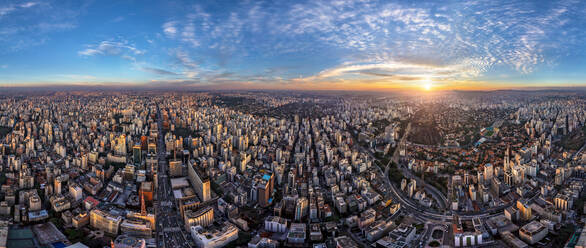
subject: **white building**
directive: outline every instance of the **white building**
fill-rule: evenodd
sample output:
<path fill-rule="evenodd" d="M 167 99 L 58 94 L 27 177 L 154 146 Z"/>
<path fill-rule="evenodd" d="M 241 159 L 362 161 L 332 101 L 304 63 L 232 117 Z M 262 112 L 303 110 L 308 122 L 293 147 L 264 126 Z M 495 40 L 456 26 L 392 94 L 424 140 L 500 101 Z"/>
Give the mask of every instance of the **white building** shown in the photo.
<path fill-rule="evenodd" d="M 215 229 L 205 228 L 201 226 L 191 226 L 191 234 L 198 247 L 203 248 L 216 248 L 223 247 L 230 243 L 238 238 L 238 229 L 232 224 L 226 221 L 221 229 Z"/>
<path fill-rule="evenodd" d="M 545 237 L 548 233 L 548 228 L 545 226 L 540 222 L 536 221 L 533 221 L 528 224 L 522 227 L 519 231 L 520 238 L 529 244 L 532 245 L 538 242 Z"/>
<path fill-rule="evenodd" d="M 81 187 L 75 184 L 71 184 L 69 187 L 69 191 L 72 197 L 77 201 L 81 200 L 83 197 L 83 191 Z"/>
<path fill-rule="evenodd" d="M 286 219 L 276 216 L 270 216 L 265 219 L 265 224 L 264 226 L 265 230 L 270 231 L 268 232 L 282 233 L 286 232 L 287 228 L 288 221 Z"/>

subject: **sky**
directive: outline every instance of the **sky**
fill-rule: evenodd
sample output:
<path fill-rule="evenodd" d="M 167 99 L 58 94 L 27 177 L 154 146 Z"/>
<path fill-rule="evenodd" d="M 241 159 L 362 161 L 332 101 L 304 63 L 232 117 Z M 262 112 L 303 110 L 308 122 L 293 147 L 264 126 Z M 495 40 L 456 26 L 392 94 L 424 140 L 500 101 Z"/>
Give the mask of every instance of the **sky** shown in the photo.
<path fill-rule="evenodd" d="M 158 87 L 185 87 L 219 89 L 335 89 L 339 90 L 418 89 L 497 89 L 527 87 L 547 87 L 586 86 L 586 1 L 512 1 L 508 0 L 436 1 L 314 0 L 306 1 L 121 1 L 91 1 L 83 0 L 27 1 L 0 0 L 0 86 L 73 85 L 134 85 Z"/>

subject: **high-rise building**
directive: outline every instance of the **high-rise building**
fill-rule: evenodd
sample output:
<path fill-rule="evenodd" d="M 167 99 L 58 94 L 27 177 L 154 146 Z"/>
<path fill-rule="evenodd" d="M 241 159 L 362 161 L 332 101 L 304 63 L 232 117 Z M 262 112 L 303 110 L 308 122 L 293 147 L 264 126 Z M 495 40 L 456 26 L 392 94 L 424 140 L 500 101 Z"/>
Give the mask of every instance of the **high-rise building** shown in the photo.
<path fill-rule="evenodd" d="M 494 174 L 494 169 L 492 165 L 492 164 L 489 163 L 484 165 L 484 178 L 486 182 L 491 182 L 492 179 Z"/>
<path fill-rule="evenodd" d="M 172 160 L 170 161 L 169 162 L 169 172 L 171 177 L 175 177 L 182 176 L 183 174 L 183 165 L 181 160 Z"/>
<path fill-rule="evenodd" d="M 77 201 L 81 200 L 83 197 L 83 192 L 82 188 L 78 185 L 73 183 L 70 183 L 69 188 L 69 192 L 72 197 Z"/>
<path fill-rule="evenodd" d="M 190 162 L 187 167 L 188 171 L 188 177 L 196 192 L 201 201 L 205 202 L 211 199 L 210 184 L 210 180 L 208 176 L 202 171 L 198 168 L 195 167 L 198 166 Z"/>
<path fill-rule="evenodd" d="M 152 142 L 153 143 L 149 143 L 147 147 L 148 153 L 149 154 L 156 154 L 157 152 L 157 150 L 156 143 Z"/>
<path fill-rule="evenodd" d="M 142 162 L 142 151 L 140 143 L 138 143 L 133 146 L 133 156 L 134 164 L 136 165 L 140 165 Z"/>
<path fill-rule="evenodd" d="M 510 149 L 508 144 L 504 156 L 503 166 L 505 171 L 510 171 Z"/>
<path fill-rule="evenodd" d="M 153 201 L 153 183 L 151 182 L 142 182 L 140 187 L 139 192 L 140 195 L 144 195 L 145 201 L 149 202 L 152 201 Z"/>
<path fill-rule="evenodd" d="M 274 180 L 274 176 L 271 172 L 271 174 L 267 174 L 263 175 L 262 179 L 257 182 L 256 186 L 258 190 L 258 191 L 257 195 L 258 203 L 261 207 L 265 207 L 269 206 L 272 202 L 272 197 L 271 199 L 273 188 Z"/>
<path fill-rule="evenodd" d="M 477 178 L 478 184 L 484 184 L 485 180 L 484 176 L 484 172 L 480 170 L 478 170 L 477 173 Z"/>
<path fill-rule="evenodd" d="M 508 171 L 504 173 L 504 183 L 509 186 L 512 186 L 514 182 L 512 173 L 509 171 Z"/>
<path fill-rule="evenodd" d="M 308 209 L 308 202 L 307 198 L 303 197 L 299 199 L 298 199 L 296 204 L 295 213 L 295 219 L 296 221 L 300 221 L 307 215 Z"/>
<path fill-rule="evenodd" d="M 556 169 L 555 180 L 555 184 L 558 185 L 562 185 L 565 179 L 565 172 L 564 168 L 558 168 Z"/>
<path fill-rule="evenodd" d="M 566 195 L 558 193 L 554 199 L 555 205 L 556 208 L 564 211 L 568 210 L 571 204 L 568 203 L 571 201 L 570 197 L 569 197 Z"/>
<path fill-rule="evenodd" d="M 54 183 L 54 190 L 55 194 L 61 194 L 62 190 L 62 177 L 60 176 L 56 177 L 55 176 Z"/>
<path fill-rule="evenodd" d="M 474 185 L 470 185 L 469 188 L 469 192 L 470 200 L 475 201 L 476 201 L 477 194 L 476 187 L 475 189 Z"/>
<path fill-rule="evenodd" d="M 520 215 L 520 219 L 524 221 L 530 220 L 532 217 L 532 210 L 528 204 L 526 200 L 522 199 L 517 201 L 517 207 L 519 210 Z"/>
<path fill-rule="evenodd" d="M 42 202 L 39 196 L 36 193 L 29 197 L 29 210 L 33 211 L 37 211 L 42 209 Z"/>
<path fill-rule="evenodd" d="M 495 195 L 500 196 L 502 192 L 503 188 L 502 183 L 498 178 L 494 177 L 493 178 L 491 181 L 491 188 Z"/>
<path fill-rule="evenodd" d="M 114 149 L 116 155 L 126 155 L 127 151 L 126 140 L 126 135 L 122 134 L 115 140 L 115 144 Z"/>

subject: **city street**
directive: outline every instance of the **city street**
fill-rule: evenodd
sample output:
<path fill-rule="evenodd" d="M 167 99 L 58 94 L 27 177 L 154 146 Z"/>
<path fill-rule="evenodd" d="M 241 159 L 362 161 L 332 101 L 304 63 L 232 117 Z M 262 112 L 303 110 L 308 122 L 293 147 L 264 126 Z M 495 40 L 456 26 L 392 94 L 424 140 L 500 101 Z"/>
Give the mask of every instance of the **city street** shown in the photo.
<path fill-rule="evenodd" d="M 183 221 L 179 215 L 179 211 L 174 210 L 174 201 L 173 194 L 168 176 L 168 163 L 166 158 L 166 154 L 164 142 L 164 135 L 162 126 L 163 122 L 161 112 L 158 108 L 157 115 L 158 134 L 157 139 L 157 158 L 159 166 L 158 176 L 157 205 L 157 234 L 158 244 L 164 247 L 188 247 L 190 243 L 189 239 L 190 235 L 183 231 Z"/>

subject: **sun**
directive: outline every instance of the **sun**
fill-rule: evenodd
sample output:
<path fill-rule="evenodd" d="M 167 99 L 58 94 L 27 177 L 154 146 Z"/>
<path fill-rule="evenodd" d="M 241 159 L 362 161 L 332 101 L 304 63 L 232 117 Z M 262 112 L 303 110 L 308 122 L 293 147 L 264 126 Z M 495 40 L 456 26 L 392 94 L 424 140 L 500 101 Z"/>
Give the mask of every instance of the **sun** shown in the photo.
<path fill-rule="evenodd" d="M 432 83 L 430 82 L 425 82 L 423 86 L 426 91 L 430 91 L 432 87 Z"/>
<path fill-rule="evenodd" d="M 425 91 L 429 91 L 433 88 L 433 84 L 431 80 L 428 78 L 424 80 L 422 86 Z"/>

